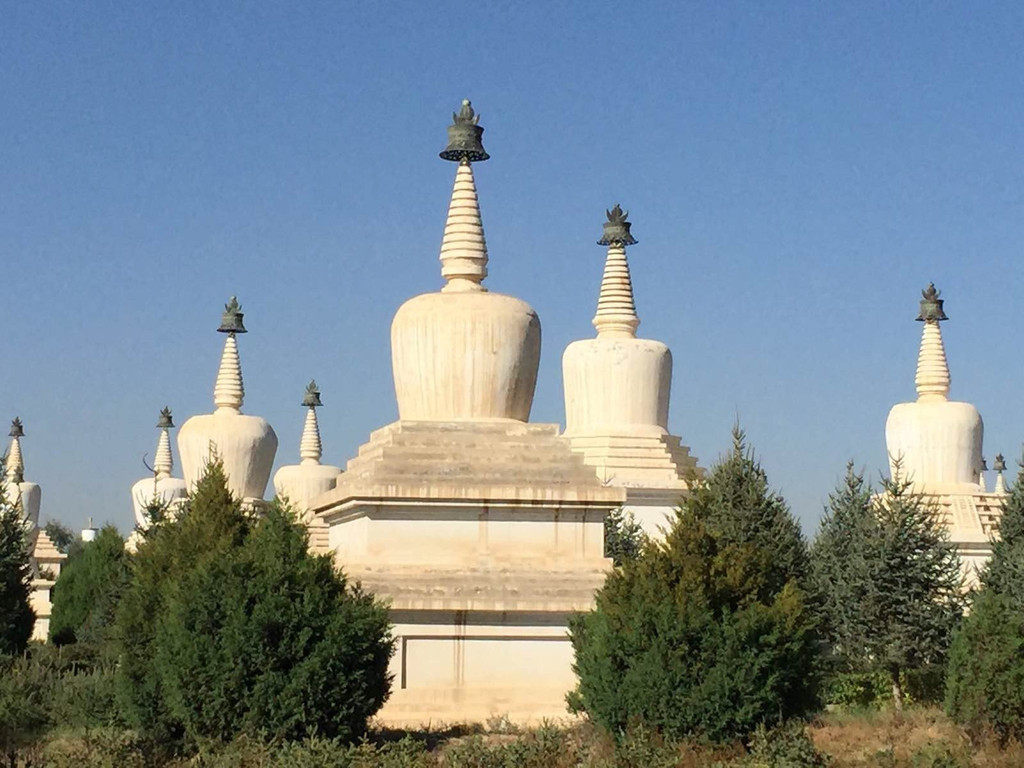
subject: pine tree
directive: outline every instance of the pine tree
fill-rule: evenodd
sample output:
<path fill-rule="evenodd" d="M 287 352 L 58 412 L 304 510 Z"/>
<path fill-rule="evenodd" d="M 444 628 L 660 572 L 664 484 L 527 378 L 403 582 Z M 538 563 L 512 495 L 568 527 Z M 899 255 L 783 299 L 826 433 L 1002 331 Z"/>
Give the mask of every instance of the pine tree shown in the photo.
<path fill-rule="evenodd" d="M 862 477 L 849 466 L 843 482 L 830 498 L 829 509 L 812 552 L 815 580 L 821 599 L 825 635 L 844 667 L 882 672 L 889 677 L 894 708 L 901 709 L 904 702 L 904 676 L 907 671 L 939 668 L 945 661 L 952 634 L 964 611 L 963 580 L 959 558 L 945 526 L 935 511 L 900 475 L 898 465 L 892 479 L 883 481 L 881 493 L 872 499 Z"/>
<path fill-rule="evenodd" d="M 595 610 L 572 617 L 570 629 L 579 684 L 569 703 L 612 733 L 622 733 L 630 723 L 640 721 L 673 737 L 695 736 L 721 742 L 748 735 L 760 723 L 806 713 L 817 707 L 817 638 L 814 615 L 803 584 L 807 553 L 800 531 L 781 498 L 769 490 L 765 475 L 737 431 L 733 449 L 681 505 L 664 544 L 645 547 L 640 555 L 612 571 L 596 597 Z"/>
<path fill-rule="evenodd" d="M 51 641 L 58 645 L 86 640 L 102 645 L 107 639 L 108 629 L 112 626 L 115 610 L 127 580 L 129 561 L 124 541 L 115 527 L 108 525 L 101 529 L 95 539 L 84 546 L 79 556 L 68 562 L 62 570 L 53 590 L 53 605 L 49 631 Z"/>
<path fill-rule="evenodd" d="M 946 527 L 937 514 L 900 474 L 898 466 L 892 478 L 884 481 L 876 506 L 878 526 L 868 549 L 868 564 L 874 575 L 873 586 L 863 605 L 869 629 L 863 643 L 868 659 L 890 675 L 894 707 L 898 710 L 903 706 L 902 672 L 945 663 L 953 632 L 963 615 L 965 606 L 963 577 L 960 560 Z"/>
<path fill-rule="evenodd" d="M 28 537 L 20 508 L 6 501 L 3 485 L 0 480 L 0 654 L 17 654 L 23 652 L 31 636 L 35 618 L 30 602 L 31 584 L 31 568 Z M 0 460 L 0 479 L 4 476 L 4 465 Z"/>
<path fill-rule="evenodd" d="M 1005 502 L 999 528 L 999 539 L 993 543 L 993 555 L 981 576 L 981 588 L 975 596 L 969 613 L 956 633 L 952 645 L 946 691 L 946 709 L 953 718 L 977 733 L 991 731 L 1003 742 L 1014 739 L 1024 742 L 1024 462 L 1016 481 Z"/>
<path fill-rule="evenodd" d="M 842 482 L 830 495 L 818 533 L 811 548 L 811 563 L 812 579 L 820 604 L 823 637 L 829 645 L 835 660 L 848 669 L 864 659 L 864 639 L 870 631 L 862 608 L 867 597 L 871 592 L 873 575 L 869 561 L 869 546 L 876 521 L 872 508 L 871 491 L 865 482 L 863 474 L 856 472 L 851 460 Z"/>

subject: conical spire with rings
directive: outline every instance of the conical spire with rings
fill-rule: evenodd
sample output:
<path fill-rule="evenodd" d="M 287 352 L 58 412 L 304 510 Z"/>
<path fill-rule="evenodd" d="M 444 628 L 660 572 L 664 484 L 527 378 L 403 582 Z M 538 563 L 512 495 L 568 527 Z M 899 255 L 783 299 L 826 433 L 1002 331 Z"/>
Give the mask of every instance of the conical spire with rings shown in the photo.
<path fill-rule="evenodd" d="M 951 380 L 940 327 L 940 322 L 948 319 L 943 309 L 943 302 L 940 291 L 932 283 L 923 291 L 918 320 L 924 323 L 915 379 L 918 401 L 944 401 L 948 399 Z"/>
<path fill-rule="evenodd" d="M 600 290 L 596 314 L 592 321 L 599 338 L 635 338 L 640 321 L 636 312 L 630 273 L 625 247 L 637 242 L 630 233 L 631 223 L 627 220 L 628 212 L 624 212 L 617 203 L 611 210 L 607 210 L 603 235 L 598 244 L 607 246 L 608 250 Z"/>
<path fill-rule="evenodd" d="M 307 386 L 302 405 L 308 407 L 300 443 L 300 455 L 303 465 L 319 465 L 322 454 L 322 445 L 316 412 L 316 408 L 322 405 L 320 392 L 314 379 Z"/>
<path fill-rule="evenodd" d="M 24 481 L 24 463 L 19 439 L 24 435 L 23 425 L 19 417 L 13 420 L 9 434 L 11 441 L 6 457 L 5 473 L 7 482 L 20 483 Z"/>
<path fill-rule="evenodd" d="M 170 409 L 166 407 L 161 410 L 157 428 L 161 430 L 155 455 L 153 469 L 157 480 L 169 478 L 173 471 L 173 457 L 169 435 L 169 430 L 174 426 Z"/>
<path fill-rule="evenodd" d="M 479 117 L 472 108 L 470 101 L 465 99 L 458 114 L 453 114 L 453 124 L 448 128 L 449 144 L 440 154 L 441 158 L 459 163 L 446 221 L 440 254 L 442 276 L 448 281 L 441 291 L 448 292 L 486 291 L 482 284 L 487 275 L 488 253 L 471 162 L 482 162 L 490 157 L 482 147 L 483 128 L 478 125 Z"/>
<path fill-rule="evenodd" d="M 219 332 L 228 334 L 223 350 L 214 390 L 214 401 L 219 411 L 223 410 L 239 412 L 244 400 L 244 389 L 236 338 L 236 334 L 246 332 L 243 322 L 244 315 L 236 298 L 233 296 L 225 307 Z"/>

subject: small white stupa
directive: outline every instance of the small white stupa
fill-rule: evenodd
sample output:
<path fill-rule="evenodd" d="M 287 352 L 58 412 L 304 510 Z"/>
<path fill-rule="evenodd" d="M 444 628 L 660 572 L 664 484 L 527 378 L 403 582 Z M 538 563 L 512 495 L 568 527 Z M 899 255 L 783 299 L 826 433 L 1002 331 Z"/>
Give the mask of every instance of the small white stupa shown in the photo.
<path fill-rule="evenodd" d="M 941 513 L 960 554 L 969 583 L 974 583 L 979 569 L 991 554 L 991 539 L 997 529 L 1005 494 L 1001 471 L 1005 465 L 999 455 L 994 468 L 999 472 L 994 492 L 986 492 L 984 482 L 985 463 L 982 457 L 983 421 L 973 404 L 948 400 L 951 379 L 939 323 L 948 319 L 944 311 L 944 302 L 934 284 L 930 284 L 922 293 L 917 321 L 924 323 L 918 358 L 915 381 L 918 398 L 915 402 L 899 403 L 892 408 L 886 421 L 885 434 L 891 472 L 912 483 L 914 491 L 923 495 Z"/>
<path fill-rule="evenodd" d="M 38 484 L 25 481 L 25 469 L 20 440 L 25 435 L 21 418 L 14 418 L 9 434 L 11 440 L 7 454 L 4 483 L 6 501 L 20 508 L 22 516 L 30 530 L 38 527 L 41 499 L 41 490 Z"/>
<path fill-rule="evenodd" d="M 307 410 L 299 448 L 301 463 L 297 465 L 282 466 L 274 475 L 274 487 L 278 496 L 286 499 L 293 505 L 303 521 L 309 522 L 310 516 L 310 501 L 325 492 L 334 488 L 341 472 L 340 467 L 321 464 L 322 448 L 316 409 L 322 406 L 320 392 L 314 380 L 310 382 L 306 389 L 302 404 Z"/>
<path fill-rule="evenodd" d="M 153 467 L 153 476 L 138 480 L 132 487 L 131 493 L 137 529 L 146 530 L 152 522 L 150 510 L 154 507 L 165 511 L 187 496 L 187 487 L 184 479 L 172 477 L 173 461 L 169 432 L 174 426 L 170 409 L 166 407 L 160 413 L 157 427 L 160 431 Z"/>
<path fill-rule="evenodd" d="M 265 419 L 240 412 L 245 395 L 235 335 L 246 332 L 240 305 L 234 296 L 225 307 L 219 332 L 227 334 L 214 391 L 215 413 L 190 417 L 179 430 L 178 445 L 186 485 L 190 490 L 200 480 L 210 460 L 215 457 L 223 462 L 229 489 L 236 498 L 246 502 L 262 500 L 269 480 L 278 443 L 276 434 Z"/>
<path fill-rule="evenodd" d="M 25 434 L 20 418 L 14 418 L 9 434 L 11 440 L 6 457 L 5 477 L 3 478 L 4 494 L 7 503 L 19 507 L 27 530 L 32 574 L 30 600 L 36 618 L 32 634 L 32 640 L 45 641 L 48 635 L 49 621 L 52 609 L 51 592 L 66 556 L 57 550 L 43 528 L 39 526 L 41 491 L 39 484 L 25 481 L 25 467 L 20 440 Z"/>
<path fill-rule="evenodd" d="M 625 247 L 636 243 L 627 214 L 617 205 L 606 213 L 603 236 L 597 243 L 608 248 L 594 322 L 597 338 L 574 341 L 563 354 L 563 380 L 566 415 L 565 435 L 606 483 L 627 489 L 626 511 L 631 512 L 649 535 L 658 536 L 669 515 L 699 473 L 695 457 L 667 430 L 673 358 L 668 347 L 660 341 L 636 338 L 639 323 Z"/>

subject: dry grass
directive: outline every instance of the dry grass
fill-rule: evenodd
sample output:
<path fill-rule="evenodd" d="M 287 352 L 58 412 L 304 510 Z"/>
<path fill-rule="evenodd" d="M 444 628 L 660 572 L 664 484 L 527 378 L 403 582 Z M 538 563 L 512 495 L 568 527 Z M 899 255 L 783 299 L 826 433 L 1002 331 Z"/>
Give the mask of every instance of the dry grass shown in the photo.
<path fill-rule="evenodd" d="M 937 708 L 914 708 L 900 714 L 890 711 L 862 711 L 846 713 L 831 713 L 823 716 L 809 726 L 808 731 L 817 748 L 833 757 L 835 768 L 853 768 L 882 766 L 924 768 L 935 766 L 982 766 L 988 768 L 1019 768 L 1024 766 L 1024 747 L 1016 744 L 1002 750 L 989 739 L 975 745 L 965 732 Z"/>

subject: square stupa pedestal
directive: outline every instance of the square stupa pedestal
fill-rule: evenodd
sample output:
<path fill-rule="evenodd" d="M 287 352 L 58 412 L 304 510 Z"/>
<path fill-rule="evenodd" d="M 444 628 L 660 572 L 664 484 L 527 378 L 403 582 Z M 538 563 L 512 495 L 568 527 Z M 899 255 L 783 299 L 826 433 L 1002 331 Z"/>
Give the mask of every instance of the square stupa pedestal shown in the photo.
<path fill-rule="evenodd" d="M 522 723 L 567 716 L 565 696 L 576 685 L 566 624 L 573 611 L 589 610 L 611 564 L 604 556 L 604 519 L 626 499 L 623 489 L 607 486 L 558 433 L 558 425 L 511 422 L 396 422 L 374 432 L 340 477 L 336 488 L 315 500 L 317 536 L 350 578 L 390 603 L 398 644 L 392 663 L 393 693 L 377 717 L 382 724 L 398 726 L 477 721 L 501 715 Z"/>

